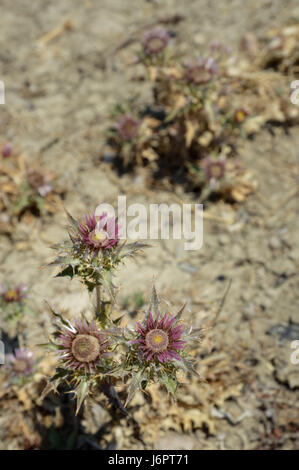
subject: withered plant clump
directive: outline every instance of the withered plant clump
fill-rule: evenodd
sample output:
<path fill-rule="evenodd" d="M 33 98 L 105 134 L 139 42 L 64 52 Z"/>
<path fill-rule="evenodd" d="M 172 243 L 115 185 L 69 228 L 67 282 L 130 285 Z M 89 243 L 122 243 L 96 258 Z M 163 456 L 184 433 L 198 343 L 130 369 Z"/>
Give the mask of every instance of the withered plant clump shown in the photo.
<path fill-rule="evenodd" d="M 20 153 L 10 144 L 6 143 L 2 148 L 2 154 L 0 154 L 0 233 L 13 234 L 14 226 L 18 223 L 21 218 L 25 217 L 28 223 L 32 217 L 47 213 L 55 213 L 60 207 L 60 197 L 63 196 L 64 191 L 59 188 L 55 180 L 56 175 L 40 164 L 37 158 L 32 163 L 24 153 Z"/>
<path fill-rule="evenodd" d="M 272 121 L 289 122 L 295 117 L 288 96 L 284 97 L 280 91 L 287 85 L 282 74 L 265 71 L 270 55 L 271 45 L 253 60 L 247 55 L 233 55 L 229 47 L 218 41 L 211 42 L 201 55 L 182 60 L 176 53 L 167 30 L 155 29 L 145 33 L 141 42 L 141 50 L 138 60 L 145 68 L 145 80 L 149 82 L 152 90 L 152 101 L 145 107 L 132 97 L 126 103 L 118 105 L 114 114 L 115 124 L 108 132 L 108 141 L 114 167 L 121 172 L 135 172 L 137 168 L 147 168 L 147 181 L 150 185 L 170 187 L 181 183 L 186 191 L 193 192 L 203 201 L 215 194 L 227 200 L 241 202 L 256 188 L 256 182 L 250 169 L 245 168 L 239 155 L 237 142 L 257 132 L 262 126 Z M 294 49 L 294 37 L 298 33 L 295 27 L 283 31 L 281 40 L 274 52 L 279 55 L 279 71 L 295 70 L 297 58 Z"/>
<path fill-rule="evenodd" d="M 212 193 L 219 193 L 228 198 L 242 200 L 245 196 L 243 191 L 233 191 L 234 186 L 244 184 L 244 170 L 239 162 L 233 160 L 237 153 L 235 142 L 237 136 L 245 134 L 243 123 L 251 117 L 249 111 L 243 107 L 239 98 L 231 94 L 232 84 L 227 75 L 227 65 L 230 55 L 229 49 L 218 42 L 211 43 L 207 54 L 184 61 L 179 60 L 170 49 L 169 44 L 170 36 L 166 30 L 157 29 L 144 33 L 139 61 L 145 66 L 147 79 L 151 83 L 153 99 L 146 110 L 140 110 L 132 99 L 127 105 L 119 106 L 114 128 L 109 131 L 109 142 L 115 153 L 115 163 L 122 171 L 133 170 L 138 166 L 150 168 L 151 176 L 151 183 L 166 180 L 172 184 L 181 183 L 185 186 L 186 190 L 201 193 L 204 200 Z M 252 188 L 247 180 L 246 196 Z"/>
<path fill-rule="evenodd" d="M 28 319 L 28 315 L 34 316 L 34 312 L 30 306 L 26 303 L 27 287 L 23 284 L 19 284 L 13 287 L 2 284 L 0 286 L 0 330 L 4 331 L 10 338 L 15 337 L 23 328 L 24 324 Z"/>

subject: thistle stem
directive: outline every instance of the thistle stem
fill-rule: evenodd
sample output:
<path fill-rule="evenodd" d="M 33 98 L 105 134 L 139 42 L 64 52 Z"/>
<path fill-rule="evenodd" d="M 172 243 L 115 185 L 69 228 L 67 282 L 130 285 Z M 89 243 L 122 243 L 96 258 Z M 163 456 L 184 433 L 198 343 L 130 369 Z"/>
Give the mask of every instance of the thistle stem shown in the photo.
<path fill-rule="evenodd" d="M 105 310 L 105 305 L 103 301 L 102 303 L 101 288 L 101 284 L 98 284 L 96 287 L 96 314 L 101 326 L 104 327 L 105 327 L 107 319 L 106 317 Z"/>
<path fill-rule="evenodd" d="M 96 307 L 97 313 L 100 313 L 101 311 L 101 286 L 99 283 L 96 287 Z"/>

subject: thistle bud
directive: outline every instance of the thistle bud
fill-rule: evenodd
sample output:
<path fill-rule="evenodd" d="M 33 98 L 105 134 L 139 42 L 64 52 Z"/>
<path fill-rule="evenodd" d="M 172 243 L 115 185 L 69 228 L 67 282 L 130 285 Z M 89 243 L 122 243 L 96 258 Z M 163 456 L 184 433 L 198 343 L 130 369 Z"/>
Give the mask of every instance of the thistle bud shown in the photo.
<path fill-rule="evenodd" d="M 163 51 L 169 42 L 170 36 L 167 30 L 161 28 L 157 28 L 150 31 L 145 32 L 143 36 L 142 42 L 145 54 L 148 55 L 155 55 Z"/>
<path fill-rule="evenodd" d="M 217 160 L 210 158 L 212 157 L 207 157 L 202 161 L 201 166 L 203 168 L 205 175 L 208 180 L 220 180 L 224 178 L 225 177 L 226 167 L 226 162 L 225 160 L 220 158 Z"/>
<path fill-rule="evenodd" d="M 2 156 L 5 158 L 7 158 L 11 156 L 12 152 L 12 145 L 8 143 L 5 143 L 2 149 Z"/>
<path fill-rule="evenodd" d="M 118 132 L 118 133 L 123 140 L 129 141 L 133 141 L 137 136 L 141 122 L 128 115 L 123 115 L 115 126 Z"/>

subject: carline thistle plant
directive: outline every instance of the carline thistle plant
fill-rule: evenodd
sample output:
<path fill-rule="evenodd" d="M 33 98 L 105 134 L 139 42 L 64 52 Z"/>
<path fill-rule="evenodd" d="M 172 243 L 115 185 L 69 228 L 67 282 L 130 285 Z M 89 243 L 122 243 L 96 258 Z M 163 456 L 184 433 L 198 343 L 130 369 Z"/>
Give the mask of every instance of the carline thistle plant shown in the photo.
<path fill-rule="evenodd" d="M 26 302 L 27 290 L 28 290 L 26 285 L 21 283 L 14 287 L 10 286 L 0 285 L 0 327 L 10 335 L 8 336 L 12 336 L 16 333 L 15 329 L 20 327 L 21 320 L 26 317 L 26 315 L 34 313 L 32 309 L 28 306 Z"/>
<path fill-rule="evenodd" d="M 231 68 L 236 63 L 230 47 L 217 40 L 213 41 L 195 55 L 185 59 L 172 33 L 163 28 L 155 28 L 144 33 L 140 42 L 140 49 L 136 63 L 143 64 L 145 73 L 144 78 L 151 86 L 152 97 L 145 105 L 135 96 L 128 97 L 124 103 L 117 103 L 113 117 L 117 119 L 114 127 L 108 130 L 106 143 L 109 151 L 103 150 L 103 161 L 111 162 L 114 169 L 137 173 L 139 168 L 147 168 L 145 183 L 151 187 L 182 184 L 187 191 L 195 191 L 202 203 L 214 193 L 232 202 L 242 202 L 246 196 L 252 192 L 256 185 L 246 168 L 241 169 L 241 159 L 234 165 L 238 152 L 237 137 L 245 138 L 250 131 L 250 120 L 255 117 L 251 109 L 243 109 L 242 87 L 236 86 L 238 80 Z M 214 164 L 205 169 L 206 158 L 219 159 L 220 163 Z M 224 155 L 225 161 L 223 165 L 220 161 Z M 216 174 L 211 176 L 210 168 Z M 237 172 L 232 166 L 238 166 Z"/>
<path fill-rule="evenodd" d="M 159 380 L 174 397 L 178 386 L 177 371 L 181 368 L 188 372 L 197 374 L 187 352 L 190 345 L 200 332 L 184 325 L 181 320 L 184 307 L 176 314 L 161 311 L 157 294 L 154 287 L 148 311 L 143 321 L 136 324 L 136 328 L 118 327 L 123 317 L 113 320 L 114 315 L 115 295 L 112 277 L 116 268 L 125 257 L 137 254 L 145 245 L 137 243 L 129 244 L 120 240 L 117 220 L 104 213 L 97 216 L 93 213 L 78 221 L 68 214 L 69 224 L 69 240 L 54 248 L 59 251 L 56 260 L 52 263 L 60 266 L 59 276 L 79 277 L 90 292 L 95 291 L 97 300 L 93 318 L 90 322 L 83 318 L 68 320 L 52 306 L 48 305 L 55 320 L 53 334 L 46 346 L 55 351 L 57 361 L 55 373 L 46 386 L 42 396 L 52 391 L 57 391 L 59 386 L 63 384 L 69 387 L 77 399 L 77 414 L 86 396 L 101 391 L 124 411 L 114 386 L 123 382 L 127 384 L 127 405 L 138 390 L 144 390 L 149 383 Z M 109 301 L 102 300 L 102 286 L 108 295 Z"/>
<path fill-rule="evenodd" d="M 58 187 L 57 182 L 54 182 L 56 175 L 42 166 L 41 166 L 38 160 L 36 160 L 30 164 L 24 160 L 24 165 L 21 169 L 17 167 L 15 168 L 17 172 L 20 172 L 20 183 L 16 187 L 16 191 L 13 198 L 11 200 L 10 211 L 13 216 L 21 216 L 27 212 L 31 212 L 32 214 L 36 215 L 45 211 L 51 213 L 55 210 L 56 205 L 58 201 L 57 197 L 64 192 Z"/>
<path fill-rule="evenodd" d="M 6 354 L 6 363 L 3 370 L 6 380 L 4 383 L 6 387 L 10 384 L 13 385 L 21 386 L 31 382 L 33 376 L 37 369 L 38 360 L 35 357 L 34 352 L 27 348 L 23 347 L 14 350 L 14 353 Z"/>

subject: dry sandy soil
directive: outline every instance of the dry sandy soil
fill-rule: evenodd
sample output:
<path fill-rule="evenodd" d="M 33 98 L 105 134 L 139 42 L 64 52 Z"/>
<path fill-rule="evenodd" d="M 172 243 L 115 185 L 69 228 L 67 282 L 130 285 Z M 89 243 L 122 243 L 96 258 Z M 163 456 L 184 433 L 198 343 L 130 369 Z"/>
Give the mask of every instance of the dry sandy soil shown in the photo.
<path fill-rule="evenodd" d="M 71 448 L 97 448 L 268 449 L 275 448 L 294 449 L 299 447 L 299 365 L 290 364 L 291 341 L 299 338 L 298 302 L 299 298 L 298 266 L 299 252 L 297 195 L 299 134 L 297 126 L 287 129 L 276 127 L 271 134 L 266 128 L 254 138 L 240 143 L 240 156 L 255 173 L 259 188 L 244 204 L 233 206 L 220 202 L 205 207 L 203 248 L 196 252 L 183 251 L 182 242 L 158 242 L 134 262 L 130 261 L 119 271 L 117 282 L 120 287 L 119 304 L 141 293 L 147 299 L 154 276 L 158 291 L 177 306 L 187 300 L 189 304 L 185 318 L 197 325 L 203 321 L 209 328 L 198 357 L 198 370 L 206 380 L 204 384 L 195 380 L 183 386 L 175 405 L 155 387 L 147 396 L 138 395 L 129 408 L 130 418 L 123 416 L 116 411 L 103 409 L 96 397 L 70 427 L 63 409 L 73 404 L 50 397 L 45 404 L 25 413 L 33 438 L 24 437 L 24 427 L 15 432 L 7 423 L 10 416 L 2 399 L 0 413 L 0 448 L 58 448 L 71 435 Z M 1 138 L 10 141 L 33 160 L 39 155 L 42 163 L 58 175 L 59 185 L 66 188 L 65 207 L 76 217 L 103 201 L 116 202 L 118 194 L 126 194 L 129 202 L 175 202 L 173 193 L 145 190 L 142 177 L 126 175 L 120 178 L 99 158 L 111 107 L 134 92 L 147 99 L 148 89 L 142 82 L 133 81 L 137 69 L 131 66 L 137 43 L 124 44 L 128 38 L 136 38 L 155 21 L 177 14 L 184 17 L 178 25 L 168 25 L 185 52 L 199 48 L 216 36 L 236 49 L 244 32 L 251 31 L 261 38 L 269 28 L 299 21 L 298 1 L 189 0 L 185 2 L 130 0 L 67 0 L 59 1 L 1 0 L 0 57 L 0 78 L 6 83 L 6 105 L 0 108 Z M 51 278 L 51 271 L 40 268 L 52 258 L 49 245 L 63 240 L 65 235 L 65 214 L 60 211 L 33 220 L 30 224 L 20 223 L 11 238 L 0 236 L 0 281 L 25 282 L 30 288 L 29 301 L 39 314 L 27 322 L 25 333 L 27 345 L 34 346 L 46 338 L 50 322 L 43 300 L 49 299 L 70 317 L 88 310 L 89 300 L 77 282 Z M 224 306 L 217 320 L 214 314 L 230 280 L 232 284 Z M 192 195 L 181 195 L 184 202 L 192 202 Z M 132 314 L 129 321 L 133 325 L 137 315 Z"/>

